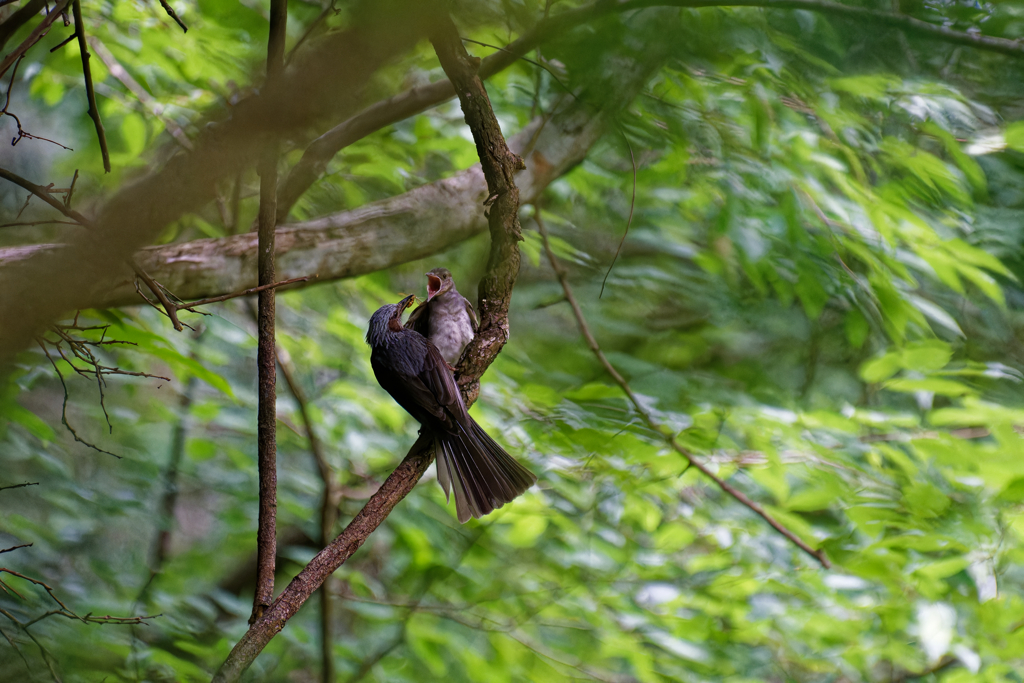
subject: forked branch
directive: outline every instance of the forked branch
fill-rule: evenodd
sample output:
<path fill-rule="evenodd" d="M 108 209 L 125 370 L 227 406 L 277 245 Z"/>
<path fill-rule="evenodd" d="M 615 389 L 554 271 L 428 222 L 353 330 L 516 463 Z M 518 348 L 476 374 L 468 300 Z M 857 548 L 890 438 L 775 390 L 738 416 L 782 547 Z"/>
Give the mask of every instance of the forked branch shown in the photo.
<path fill-rule="evenodd" d="M 518 219 L 518 193 L 513 176 L 523 162 L 509 151 L 473 62 L 467 54 L 449 17 L 443 14 L 438 19 L 431 37 L 442 65 L 458 92 L 465 95 L 463 111 L 476 141 L 491 198 L 489 221 L 492 237 L 492 247 L 487 271 L 480 285 L 481 298 L 487 297 L 486 308 L 481 306 L 481 331 L 464 354 L 459 369 L 460 389 L 468 406 L 474 401 L 479 389 L 479 378 L 498 354 L 508 336 L 507 312 L 519 265 L 518 241 L 521 237 Z M 236 681 L 269 642 L 333 572 L 345 562 L 414 487 L 433 459 L 432 443 L 421 436 L 404 459 L 341 534 L 317 555 L 298 575 L 238 642 L 214 678 L 215 682 Z"/>

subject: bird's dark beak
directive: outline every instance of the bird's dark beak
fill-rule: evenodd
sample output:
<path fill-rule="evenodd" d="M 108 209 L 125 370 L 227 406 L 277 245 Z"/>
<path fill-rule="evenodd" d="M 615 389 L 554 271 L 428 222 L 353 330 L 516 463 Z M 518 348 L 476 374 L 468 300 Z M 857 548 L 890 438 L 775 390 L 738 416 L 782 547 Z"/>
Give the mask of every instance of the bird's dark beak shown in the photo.
<path fill-rule="evenodd" d="M 415 295 L 410 295 L 398 302 L 398 313 L 400 314 L 409 306 L 413 303 L 416 298 Z"/>
<path fill-rule="evenodd" d="M 428 287 L 427 291 L 428 295 L 427 299 L 428 303 L 433 297 L 439 293 L 442 285 L 441 278 L 431 273 L 427 273 L 426 276 L 428 280 Z"/>

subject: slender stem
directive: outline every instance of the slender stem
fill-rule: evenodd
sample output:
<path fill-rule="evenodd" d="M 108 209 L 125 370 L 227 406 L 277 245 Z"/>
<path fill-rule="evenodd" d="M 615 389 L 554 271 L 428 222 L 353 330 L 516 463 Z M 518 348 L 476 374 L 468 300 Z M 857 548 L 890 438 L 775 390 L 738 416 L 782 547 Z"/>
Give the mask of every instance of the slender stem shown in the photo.
<path fill-rule="evenodd" d="M 258 419 L 259 515 L 257 538 L 257 577 L 252 614 L 248 623 L 254 624 L 273 601 L 276 552 L 276 503 L 277 484 L 276 461 L 276 292 L 272 287 L 259 291 L 258 308 Z M 276 280 L 275 245 L 278 144 L 276 140 L 267 140 L 259 162 L 260 186 L 260 203 L 258 215 L 258 283 L 260 287 L 273 284 Z M 267 66 L 267 87 L 277 82 L 282 71 L 287 18 L 287 0 L 271 0 Z"/>
<path fill-rule="evenodd" d="M 81 0 L 73 0 L 72 7 L 75 25 L 75 31 L 80 48 L 86 92 L 89 106 L 88 112 L 94 123 L 101 151 L 105 172 L 110 173 L 111 167 L 105 132 L 97 105 L 90 65 L 90 56 L 81 8 Z"/>
<path fill-rule="evenodd" d="M 221 302 L 235 298 L 264 292 L 265 291 L 296 283 L 308 281 L 317 277 L 314 275 L 293 278 L 286 280 L 261 285 L 238 292 L 234 292 L 229 294 L 206 298 L 186 303 L 175 304 L 175 307 L 180 310 L 191 310 L 196 307 Z"/>
<path fill-rule="evenodd" d="M 535 216 L 550 264 L 563 288 L 566 299 L 571 306 L 581 333 L 589 347 L 605 370 L 620 387 L 648 426 L 660 436 L 674 450 L 686 459 L 688 463 L 708 477 L 722 490 L 763 518 L 770 526 L 826 568 L 830 568 L 831 564 L 823 551 L 813 549 L 793 532 L 779 522 L 758 504 L 734 487 L 713 473 L 707 466 L 681 445 L 667 428 L 656 421 L 631 388 L 625 379 L 610 362 L 604 354 L 590 330 L 568 281 L 567 273 L 555 256 L 550 246 L 547 230 L 538 207 Z"/>

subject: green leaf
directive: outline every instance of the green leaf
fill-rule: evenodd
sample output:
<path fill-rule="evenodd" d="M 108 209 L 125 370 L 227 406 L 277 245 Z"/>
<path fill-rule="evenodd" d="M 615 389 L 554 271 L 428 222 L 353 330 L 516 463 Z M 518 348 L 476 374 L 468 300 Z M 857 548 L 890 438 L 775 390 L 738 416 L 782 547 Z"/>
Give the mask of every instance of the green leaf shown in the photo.
<path fill-rule="evenodd" d="M 899 352 L 889 352 L 877 358 L 867 361 L 861 366 L 859 374 L 864 381 L 870 383 L 877 383 L 885 380 L 893 376 L 903 368 L 903 360 Z"/>
<path fill-rule="evenodd" d="M 917 482 L 904 490 L 904 497 L 907 507 L 914 515 L 926 518 L 936 517 L 948 509 L 951 503 L 948 496 L 932 484 Z"/>
<path fill-rule="evenodd" d="M 900 378 L 890 380 L 884 383 L 883 387 L 887 390 L 908 393 L 923 391 L 945 396 L 960 396 L 974 393 L 970 388 L 961 383 L 949 380 L 935 378 L 923 379 L 910 379 Z"/>
<path fill-rule="evenodd" d="M 1005 130 L 1004 134 L 1004 138 L 1006 146 L 1018 152 L 1024 152 L 1024 121 L 1018 121 L 1008 125 Z"/>
<path fill-rule="evenodd" d="M 942 369 L 948 364 L 952 356 L 952 349 L 949 344 L 938 340 L 925 340 L 908 344 L 900 355 L 902 367 L 911 370 L 926 372 Z"/>

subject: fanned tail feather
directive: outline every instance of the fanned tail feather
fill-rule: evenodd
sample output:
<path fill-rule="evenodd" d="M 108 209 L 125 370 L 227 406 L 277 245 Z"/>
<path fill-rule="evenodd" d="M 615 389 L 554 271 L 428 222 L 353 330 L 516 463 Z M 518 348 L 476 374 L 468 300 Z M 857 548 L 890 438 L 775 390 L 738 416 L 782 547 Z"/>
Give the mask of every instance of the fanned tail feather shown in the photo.
<path fill-rule="evenodd" d="M 454 493 L 458 519 L 463 524 L 471 517 L 478 518 L 489 513 L 516 498 L 537 481 L 536 477 L 506 452 L 471 418 L 468 430 L 459 424 L 459 433 L 437 435 L 435 442 L 438 479 L 449 501 L 449 486 Z"/>

